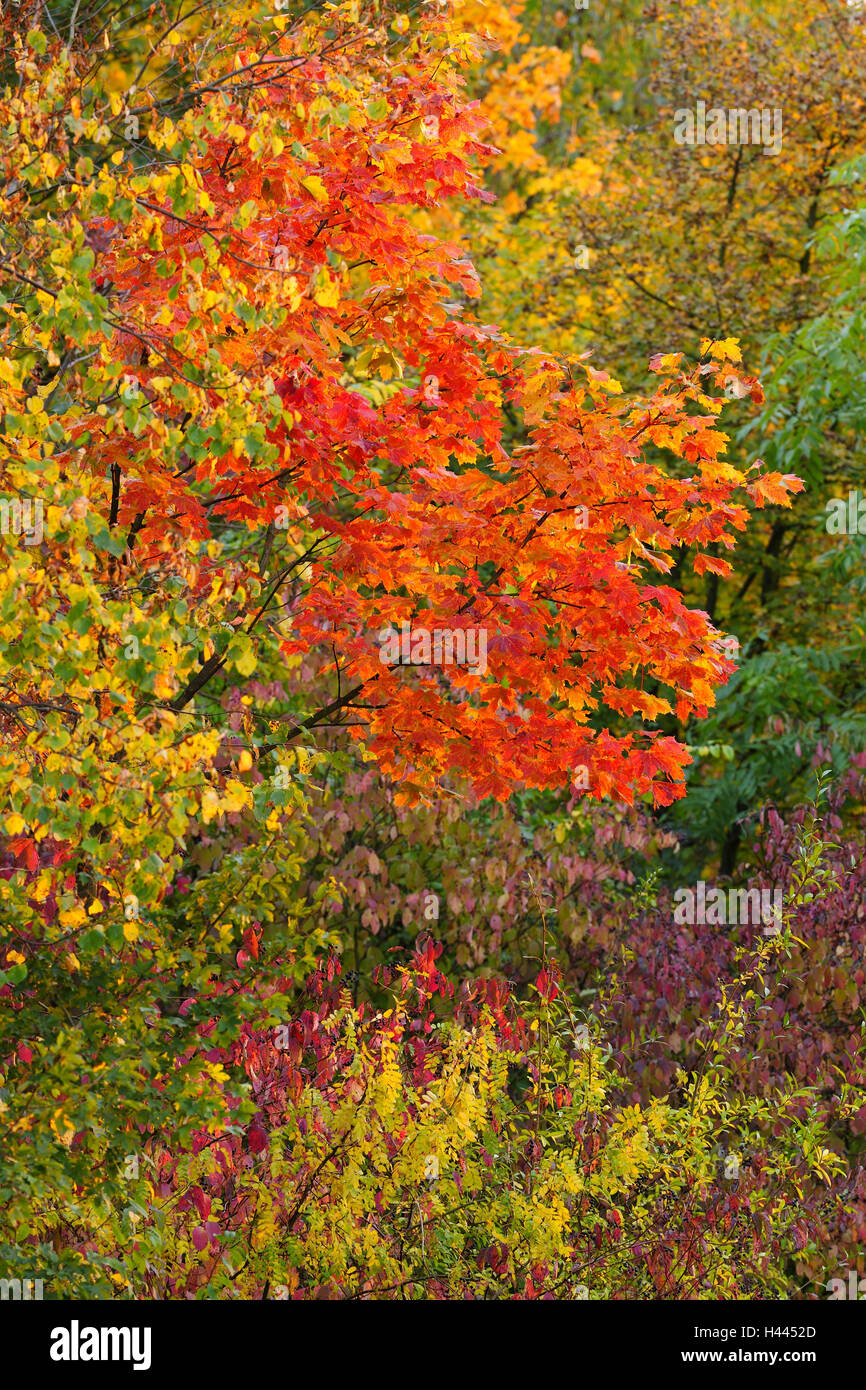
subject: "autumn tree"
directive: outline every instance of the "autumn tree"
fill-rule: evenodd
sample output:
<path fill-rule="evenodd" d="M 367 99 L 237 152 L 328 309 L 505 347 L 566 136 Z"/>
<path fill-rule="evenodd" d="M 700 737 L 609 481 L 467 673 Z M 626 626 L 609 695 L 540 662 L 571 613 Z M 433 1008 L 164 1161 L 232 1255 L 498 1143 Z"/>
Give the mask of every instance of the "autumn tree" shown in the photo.
<path fill-rule="evenodd" d="M 474 311 L 480 284 L 466 249 L 437 225 L 446 204 L 484 204 L 485 119 L 463 90 L 480 45 L 451 9 L 419 18 L 350 1 L 320 13 L 266 15 L 260 7 L 184 17 L 153 13 L 144 34 L 130 6 L 107 20 L 75 10 L 64 30 L 3 16 L 14 69 L 3 88 L 3 237 L 0 318 L 4 494 L 2 609 L 3 957 L 6 1258 L 20 1262 L 37 1245 L 60 1279 L 91 1292 L 118 1261 L 93 1235 L 111 1211 L 113 1250 L 130 1235 L 150 1190 L 139 1168 L 231 1132 L 245 1158 L 265 1151 L 266 1137 L 237 1037 L 291 1021 L 293 992 L 337 945 L 326 927 L 303 931 L 301 824 L 322 731 L 337 728 L 396 785 L 400 805 L 448 794 L 503 801 L 516 789 L 559 789 L 665 806 L 682 795 L 689 750 L 662 723 L 706 716 L 731 669 L 721 630 L 666 579 L 674 566 L 723 578 L 750 504 L 788 506 L 798 478 L 728 461 L 720 417 L 731 381 L 758 405 L 762 392 L 728 336 L 651 358 L 652 387 L 629 392 L 578 353 L 521 346 Z M 484 662 L 436 665 L 417 633 L 484 636 Z M 255 673 L 274 680 L 287 668 L 304 673 L 287 708 L 245 688 Z M 502 1113 L 502 1059 L 490 1067 L 488 1115 Z M 197 1198 L 196 1252 L 212 1242 L 205 1201 Z M 231 826 L 238 842 L 195 868 Z M 375 1037 L 363 1057 L 372 1068 L 387 1038 Z M 560 1046 L 554 1089 L 571 1075 Z"/>

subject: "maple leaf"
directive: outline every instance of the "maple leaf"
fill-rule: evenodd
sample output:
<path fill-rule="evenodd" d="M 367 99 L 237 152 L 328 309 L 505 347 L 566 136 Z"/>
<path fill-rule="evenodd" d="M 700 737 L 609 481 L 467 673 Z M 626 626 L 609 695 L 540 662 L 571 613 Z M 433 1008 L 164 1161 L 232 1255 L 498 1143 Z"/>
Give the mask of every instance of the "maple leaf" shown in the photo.
<path fill-rule="evenodd" d="M 766 501 L 774 505 L 791 506 L 790 493 L 795 493 L 803 490 L 803 482 L 794 475 L 781 475 L 777 473 L 769 473 L 761 476 L 748 485 L 748 491 L 760 509 Z"/>
<path fill-rule="evenodd" d="M 705 339 L 701 339 L 701 355 L 725 359 L 736 362 L 742 361 L 742 356 L 739 346 L 739 339 L 729 338 L 721 340 Z"/>
<path fill-rule="evenodd" d="M 723 559 L 698 552 L 694 556 L 693 564 L 696 573 L 701 574 L 708 572 L 720 575 L 722 577 L 728 577 L 732 572 L 732 567 L 729 562 Z"/>

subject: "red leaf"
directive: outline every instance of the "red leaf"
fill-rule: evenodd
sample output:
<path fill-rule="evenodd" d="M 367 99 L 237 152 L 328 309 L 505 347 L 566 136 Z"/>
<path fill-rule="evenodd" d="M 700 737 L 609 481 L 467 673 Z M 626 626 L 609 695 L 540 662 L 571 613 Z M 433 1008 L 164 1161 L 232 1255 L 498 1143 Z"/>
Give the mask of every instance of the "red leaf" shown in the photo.
<path fill-rule="evenodd" d="M 211 1198 L 205 1194 L 200 1186 L 195 1186 L 190 1189 L 189 1194 L 193 1201 L 203 1222 L 206 1220 L 210 1213 L 211 1207 Z"/>
<path fill-rule="evenodd" d="M 258 1126 L 254 1126 L 249 1129 L 247 1137 L 249 1149 L 253 1153 L 258 1153 L 262 1151 L 267 1147 L 268 1139 L 264 1130 Z"/>

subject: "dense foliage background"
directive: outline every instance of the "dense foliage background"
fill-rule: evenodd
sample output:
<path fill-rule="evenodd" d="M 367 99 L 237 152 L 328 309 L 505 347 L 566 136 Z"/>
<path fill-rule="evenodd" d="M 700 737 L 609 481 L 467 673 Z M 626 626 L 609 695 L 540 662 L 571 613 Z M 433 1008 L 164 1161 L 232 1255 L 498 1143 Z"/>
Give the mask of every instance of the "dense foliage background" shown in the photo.
<path fill-rule="evenodd" d="M 208 4 L 25 0 L 4 7 L 0 113 L 0 548 L 0 1275 L 43 1279 L 47 1298 L 810 1299 L 865 1271 L 866 734 L 863 284 L 866 267 L 866 10 L 835 0 L 793 11 L 789 0 L 563 3 L 552 0 Z M 678 111 L 775 112 L 782 142 L 676 143 Z M 476 657 L 443 662 L 414 639 L 441 629 Z M 773 918 L 732 914 L 732 896 L 754 891 L 782 905 Z M 724 914 L 679 909 L 697 887 L 727 904 Z M 413 638 L 386 660 L 391 632 Z"/>

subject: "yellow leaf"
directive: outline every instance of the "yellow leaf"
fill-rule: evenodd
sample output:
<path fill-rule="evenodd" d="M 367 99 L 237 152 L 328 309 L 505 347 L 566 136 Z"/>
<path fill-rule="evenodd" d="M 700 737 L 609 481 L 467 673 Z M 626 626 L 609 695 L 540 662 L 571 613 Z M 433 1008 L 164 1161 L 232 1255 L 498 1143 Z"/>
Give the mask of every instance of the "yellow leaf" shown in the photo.
<path fill-rule="evenodd" d="M 285 284 L 290 309 L 294 311 L 298 308 L 303 298 L 303 293 L 295 276 L 289 276 Z"/>
<path fill-rule="evenodd" d="M 79 926 L 86 922 L 88 916 L 82 907 L 74 907 L 76 908 L 60 911 L 58 919 L 61 926 L 71 928 Z"/>
<path fill-rule="evenodd" d="M 232 812 L 240 811 L 251 802 L 251 794 L 247 788 L 235 779 L 227 779 L 225 793 L 220 802 L 220 809 Z"/>
<path fill-rule="evenodd" d="M 315 302 L 322 307 L 336 307 L 339 302 L 339 282 L 331 276 L 327 270 L 321 270 L 318 283 L 314 296 Z"/>
<path fill-rule="evenodd" d="M 55 1110 L 55 1112 L 50 1123 L 52 1129 L 62 1144 L 66 1147 L 70 1147 L 75 1131 L 62 1109 Z"/>
<path fill-rule="evenodd" d="M 13 813 L 6 818 L 4 825 L 6 831 L 8 835 L 13 836 L 19 835 L 26 830 L 26 823 L 19 813 Z"/>
<path fill-rule="evenodd" d="M 161 699 L 168 698 L 173 694 L 174 688 L 170 673 L 163 671 L 157 671 L 154 681 L 154 694 Z"/>
<path fill-rule="evenodd" d="M 713 340 L 704 338 L 701 342 L 701 355 L 725 359 L 737 362 L 742 362 L 742 355 L 738 343 L 738 339 L 730 338 L 723 340 Z"/>
<path fill-rule="evenodd" d="M 301 186 L 315 198 L 317 202 L 324 203 L 329 202 L 329 196 L 321 178 L 315 175 L 311 175 L 306 178 L 301 180 Z"/>

